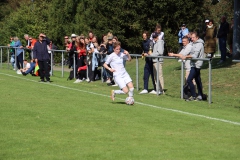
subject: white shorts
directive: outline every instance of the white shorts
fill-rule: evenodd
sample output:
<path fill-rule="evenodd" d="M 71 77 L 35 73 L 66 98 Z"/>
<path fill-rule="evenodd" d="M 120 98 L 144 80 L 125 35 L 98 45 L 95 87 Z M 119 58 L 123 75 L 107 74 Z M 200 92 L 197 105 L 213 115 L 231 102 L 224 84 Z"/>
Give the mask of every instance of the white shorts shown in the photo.
<path fill-rule="evenodd" d="M 119 75 L 114 77 L 115 82 L 119 85 L 120 89 L 125 88 L 123 87 L 127 87 L 125 86 L 130 82 L 132 82 L 132 80 L 127 72 L 126 71 L 123 75 Z"/>

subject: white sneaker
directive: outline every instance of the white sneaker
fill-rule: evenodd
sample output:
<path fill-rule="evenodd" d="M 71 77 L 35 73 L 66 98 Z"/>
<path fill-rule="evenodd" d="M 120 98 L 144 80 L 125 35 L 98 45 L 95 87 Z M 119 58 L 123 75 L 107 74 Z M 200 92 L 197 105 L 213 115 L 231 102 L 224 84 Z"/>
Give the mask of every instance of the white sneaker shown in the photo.
<path fill-rule="evenodd" d="M 79 83 L 83 81 L 79 79 L 78 79 L 74 82 L 72 83 Z"/>
<path fill-rule="evenodd" d="M 16 73 L 18 74 L 22 74 L 23 73 L 19 70 L 18 69 Z"/>
<path fill-rule="evenodd" d="M 118 86 L 118 84 L 116 83 L 113 85 L 111 86 Z"/>
<path fill-rule="evenodd" d="M 148 92 L 151 94 L 155 94 L 158 93 L 154 90 L 150 91 L 152 92 Z"/>
<path fill-rule="evenodd" d="M 105 82 L 107 83 L 111 83 L 111 80 L 109 79 Z"/>
<path fill-rule="evenodd" d="M 145 89 L 143 90 L 138 94 L 147 94 L 149 92 Z"/>
<path fill-rule="evenodd" d="M 86 82 L 90 82 L 90 79 L 88 78 L 87 77 Z"/>
<path fill-rule="evenodd" d="M 85 81 L 87 79 L 83 78 L 82 81 Z"/>

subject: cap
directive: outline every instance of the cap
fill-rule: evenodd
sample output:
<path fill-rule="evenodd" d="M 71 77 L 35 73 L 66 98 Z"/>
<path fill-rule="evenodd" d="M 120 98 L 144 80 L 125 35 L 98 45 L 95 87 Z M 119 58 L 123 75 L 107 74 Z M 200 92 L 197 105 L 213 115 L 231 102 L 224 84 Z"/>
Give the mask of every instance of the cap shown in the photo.
<path fill-rule="evenodd" d="M 186 24 L 182 24 L 182 26 L 186 26 Z"/>
<path fill-rule="evenodd" d="M 208 23 L 209 22 L 208 18 L 206 21 L 205 19 L 205 23 Z"/>
<path fill-rule="evenodd" d="M 112 40 L 113 38 L 113 36 L 108 36 L 108 40 Z"/>
<path fill-rule="evenodd" d="M 74 38 L 78 36 L 75 34 L 71 34 L 71 38 L 73 38 L 74 36 Z"/>
<path fill-rule="evenodd" d="M 158 33 L 157 32 L 153 32 L 152 34 L 152 38 L 157 38 L 158 37 Z"/>

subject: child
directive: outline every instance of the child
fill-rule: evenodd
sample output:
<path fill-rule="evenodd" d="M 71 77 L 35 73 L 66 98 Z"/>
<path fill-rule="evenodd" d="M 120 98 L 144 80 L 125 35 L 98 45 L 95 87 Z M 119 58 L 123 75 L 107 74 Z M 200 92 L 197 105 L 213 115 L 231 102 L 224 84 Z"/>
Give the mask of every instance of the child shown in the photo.
<path fill-rule="evenodd" d="M 120 52 L 121 47 L 121 43 L 117 41 L 118 42 L 114 43 L 113 48 L 114 52 L 110 54 L 103 66 L 108 70 L 111 72 L 113 72 L 113 76 L 115 81 L 119 86 L 121 90 L 112 90 L 111 93 L 111 98 L 113 102 L 115 98 L 115 94 L 127 94 L 128 92 L 129 97 L 133 97 L 134 86 L 133 85 L 132 80 L 126 70 L 124 66 L 123 61 L 126 60 L 130 61 L 131 59 L 131 58 L 128 52 L 126 50 L 124 53 Z M 109 64 L 111 67 L 111 68 L 108 66 Z"/>

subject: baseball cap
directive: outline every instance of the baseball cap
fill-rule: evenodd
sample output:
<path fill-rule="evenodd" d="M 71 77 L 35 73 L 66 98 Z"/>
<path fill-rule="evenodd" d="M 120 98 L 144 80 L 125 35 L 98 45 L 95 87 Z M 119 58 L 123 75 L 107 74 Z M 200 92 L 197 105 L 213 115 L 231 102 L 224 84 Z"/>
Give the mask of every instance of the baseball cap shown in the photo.
<path fill-rule="evenodd" d="M 158 33 L 157 32 L 153 32 L 152 34 L 152 38 L 157 38 L 158 37 Z"/>
<path fill-rule="evenodd" d="M 182 26 L 186 26 L 186 24 L 182 24 Z"/>
<path fill-rule="evenodd" d="M 71 38 L 74 38 L 78 36 L 75 34 L 71 34 Z"/>
<path fill-rule="evenodd" d="M 205 23 L 208 23 L 209 22 L 208 18 L 206 21 L 205 19 Z"/>

